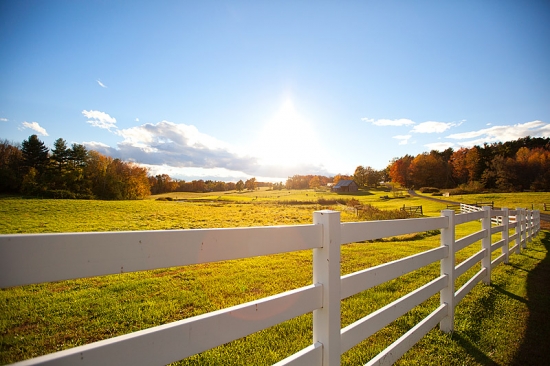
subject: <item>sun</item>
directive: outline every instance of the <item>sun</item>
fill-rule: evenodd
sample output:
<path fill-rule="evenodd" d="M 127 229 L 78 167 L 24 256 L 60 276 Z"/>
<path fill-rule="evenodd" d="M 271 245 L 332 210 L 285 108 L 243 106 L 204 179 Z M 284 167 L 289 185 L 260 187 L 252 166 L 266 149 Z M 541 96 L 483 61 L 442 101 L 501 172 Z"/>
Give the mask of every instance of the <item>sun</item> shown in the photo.
<path fill-rule="evenodd" d="M 320 148 L 318 141 L 317 134 L 312 125 L 308 120 L 297 111 L 291 99 L 287 97 L 275 115 L 266 122 L 254 144 L 256 154 L 260 159 L 263 164 L 284 167 L 288 167 L 315 163 L 319 160 L 319 156 L 318 152 Z"/>

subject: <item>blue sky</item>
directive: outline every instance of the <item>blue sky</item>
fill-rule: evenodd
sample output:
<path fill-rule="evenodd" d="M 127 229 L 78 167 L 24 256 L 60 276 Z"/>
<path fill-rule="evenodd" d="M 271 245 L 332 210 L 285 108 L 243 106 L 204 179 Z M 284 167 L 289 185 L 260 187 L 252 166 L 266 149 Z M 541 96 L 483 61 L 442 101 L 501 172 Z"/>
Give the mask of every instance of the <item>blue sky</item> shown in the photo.
<path fill-rule="evenodd" d="M 252 177 L 277 182 L 295 174 L 351 174 L 359 164 L 383 170 L 393 158 L 438 149 L 513 140 L 526 135 L 550 137 L 550 3 L 546 1 L 216 1 L 25 1 L 5 0 L 0 2 L 0 138 L 19 143 L 34 133 L 50 147 L 59 136 L 70 143 L 79 143 L 105 154 L 142 164 L 154 174 L 165 173 L 180 179 L 210 179 L 230 181 Z"/>

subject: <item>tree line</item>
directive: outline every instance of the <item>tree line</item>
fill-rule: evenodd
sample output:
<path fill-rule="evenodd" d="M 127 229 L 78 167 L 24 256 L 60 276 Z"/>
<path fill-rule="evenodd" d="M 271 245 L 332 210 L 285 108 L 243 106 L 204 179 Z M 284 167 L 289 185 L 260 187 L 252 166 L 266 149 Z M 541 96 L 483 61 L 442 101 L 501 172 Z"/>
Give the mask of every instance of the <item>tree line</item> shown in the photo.
<path fill-rule="evenodd" d="M 283 184 L 259 182 L 254 177 L 244 181 L 230 182 L 207 180 L 197 180 L 189 181 L 173 179 L 167 174 L 150 176 L 147 169 L 133 163 L 103 155 L 80 144 L 68 145 L 64 139 L 60 138 L 55 141 L 51 150 L 34 134 L 20 144 L 12 143 L 7 140 L 0 141 L 0 193 L 16 193 L 47 198 L 73 198 L 119 200 L 124 199 L 141 199 L 153 194 L 176 192 L 204 192 L 238 190 L 254 190 L 260 187 L 283 188 Z"/>
<path fill-rule="evenodd" d="M 136 199 L 143 198 L 151 193 L 146 169 L 134 164 L 126 162 L 103 155 L 80 144 L 73 144 L 69 147 L 66 141 L 60 138 L 55 141 L 53 149 L 49 150 L 36 135 L 32 135 L 20 145 L 10 143 L 6 140 L 0 142 L 0 192 L 7 193 L 21 193 L 27 195 L 52 198 L 88 198 L 111 199 Z"/>
<path fill-rule="evenodd" d="M 466 191 L 478 191 L 482 189 L 493 189 L 503 191 L 550 190 L 550 138 L 535 138 L 527 137 L 508 142 L 488 144 L 455 150 L 450 148 L 441 152 L 433 150 L 416 156 L 408 155 L 393 159 L 385 170 L 376 170 L 368 166 L 358 166 L 353 175 L 338 174 L 333 177 L 318 175 L 295 175 L 287 179 L 286 183 L 259 182 L 254 178 L 232 182 L 205 180 L 188 181 L 173 179 L 167 174 L 150 176 L 145 168 L 133 163 L 103 155 L 80 144 L 69 145 L 61 138 L 57 139 L 51 152 L 36 135 L 32 135 L 20 144 L 15 144 L 5 140 L 0 142 L 0 193 L 21 193 L 27 195 L 56 198 L 140 199 L 152 194 L 175 192 L 204 192 L 254 190 L 262 186 L 277 190 L 288 189 L 314 189 L 348 179 L 354 180 L 360 188 L 376 187 L 382 182 L 394 182 L 406 187 L 462 188 Z"/>
<path fill-rule="evenodd" d="M 482 189 L 505 191 L 522 191 L 526 190 L 543 191 L 550 191 L 550 138 L 539 138 L 525 137 L 518 140 L 473 146 L 472 148 L 461 148 L 455 151 L 451 147 L 441 152 L 434 150 L 413 156 L 409 155 L 394 159 L 388 167 L 388 174 L 392 182 L 398 183 L 405 187 L 412 187 L 461 188 L 467 191 L 478 191 Z"/>
<path fill-rule="evenodd" d="M 260 182 L 253 177 L 245 181 L 241 180 L 237 182 L 228 182 L 208 180 L 197 180 L 189 181 L 173 179 L 168 174 L 160 174 L 162 175 L 150 176 L 149 180 L 152 194 L 158 194 L 174 192 L 217 192 L 235 190 L 240 191 L 247 190 L 252 191 L 261 187 L 269 187 L 274 189 L 278 189 L 280 183 Z"/>

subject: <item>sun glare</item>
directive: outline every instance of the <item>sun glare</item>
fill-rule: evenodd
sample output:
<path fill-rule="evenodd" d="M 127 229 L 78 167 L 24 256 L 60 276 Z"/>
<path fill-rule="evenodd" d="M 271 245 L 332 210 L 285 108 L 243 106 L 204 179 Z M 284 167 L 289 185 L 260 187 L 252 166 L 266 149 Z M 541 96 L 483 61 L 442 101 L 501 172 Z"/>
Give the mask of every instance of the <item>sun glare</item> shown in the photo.
<path fill-rule="evenodd" d="M 288 98 L 283 103 L 276 114 L 264 125 L 255 144 L 255 152 L 264 164 L 286 167 L 294 166 L 304 164 L 320 163 L 320 158 L 318 155 L 319 147 L 317 135 L 311 123 L 297 112 L 292 100 Z"/>

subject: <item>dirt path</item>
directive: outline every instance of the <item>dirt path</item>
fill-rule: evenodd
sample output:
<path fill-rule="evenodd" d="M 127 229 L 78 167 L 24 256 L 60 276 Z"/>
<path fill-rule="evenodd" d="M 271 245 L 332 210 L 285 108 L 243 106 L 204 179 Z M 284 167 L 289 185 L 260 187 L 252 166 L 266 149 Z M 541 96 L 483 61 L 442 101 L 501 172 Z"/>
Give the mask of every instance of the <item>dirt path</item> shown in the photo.
<path fill-rule="evenodd" d="M 421 195 L 419 195 L 413 190 L 409 190 L 408 193 L 412 196 L 421 198 L 445 204 L 454 205 L 458 205 L 461 203 L 459 202 L 454 201 L 439 199 L 440 198 L 429 197 Z"/>

